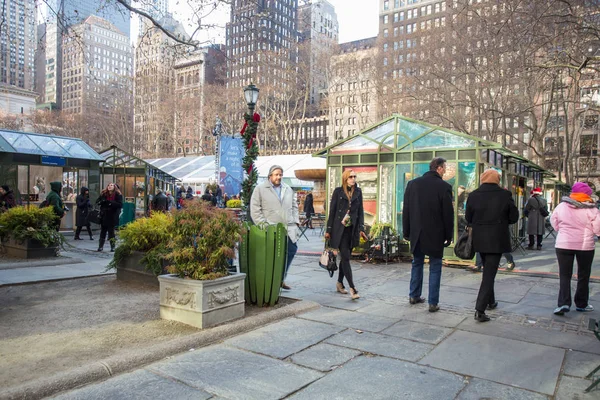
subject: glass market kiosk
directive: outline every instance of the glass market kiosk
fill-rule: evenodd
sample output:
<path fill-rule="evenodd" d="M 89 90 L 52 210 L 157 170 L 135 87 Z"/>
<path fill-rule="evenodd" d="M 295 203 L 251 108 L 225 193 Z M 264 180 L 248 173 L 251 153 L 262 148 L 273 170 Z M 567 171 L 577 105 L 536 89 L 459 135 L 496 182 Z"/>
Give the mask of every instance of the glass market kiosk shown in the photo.
<path fill-rule="evenodd" d="M 435 156 L 447 159 L 447 169 L 443 179 L 453 186 L 455 220 L 455 241 L 466 226 L 464 215 L 468 195 L 479 186 L 479 174 L 488 168 L 494 168 L 501 172 L 502 178 L 501 185 L 512 192 L 517 206 L 521 212 L 532 188 L 542 185 L 544 176 L 554 176 L 542 168 L 496 143 L 411 119 L 396 114 L 359 133 L 325 148 L 313 156 L 326 156 L 327 162 L 326 191 L 329 200 L 334 189 L 341 185 L 341 176 L 344 169 L 351 168 L 357 173 L 357 183 L 362 188 L 365 214 L 365 223 L 371 225 L 376 222 L 391 223 L 401 236 L 403 200 L 405 188 L 409 180 L 419 177 L 429 170 L 429 163 Z M 525 236 L 525 222 L 522 216 L 518 223 L 512 226 L 512 233 L 516 238 Z M 445 249 L 444 258 L 448 260 L 457 260 L 453 253 L 453 245 Z M 408 253 L 407 243 L 401 246 L 401 251 Z"/>
<path fill-rule="evenodd" d="M 157 190 L 169 191 L 173 192 L 177 178 L 169 174 L 149 163 L 115 146 L 112 146 L 100 153 L 103 160 L 100 164 L 101 187 L 103 188 L 111 182 L 118 184 L 124 197 L 124 214 L 130 206 L 134 209 L 134 217 L 137 218 L 147 215 L 152 198 Z M 130 221 L 122 221 L 125 223 Z"/>
<path fill-rule="evenodd" d="M 61 229 L 68 230 L 73 229 L 75 222 L 75 198 L 82 187 L 88 187 L 92 200 L 98 197 L 100 189 L 99 164 L 103 158 L 81 139 L 42 134 L 0 130 L 0 184 L 9 186 L 20 199 L 23 204 L 37 206 L 45 199 L 50 190 L 50 182 L 58 181 L 62 182 L 62 191 L 61 196 L 65 204 L 70 210 L 61 221 Z"/>

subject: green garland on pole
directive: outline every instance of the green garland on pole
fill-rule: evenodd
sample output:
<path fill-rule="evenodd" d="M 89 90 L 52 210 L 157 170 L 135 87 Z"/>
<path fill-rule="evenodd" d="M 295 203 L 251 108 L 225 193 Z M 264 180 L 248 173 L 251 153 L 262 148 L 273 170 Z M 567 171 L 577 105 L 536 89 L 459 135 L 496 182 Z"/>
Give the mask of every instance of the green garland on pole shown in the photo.
<path fill-rule="evenodd" d="M 257 112 L 252 116 L 246 112 L 244 116 L 245 121 L 244 126 L 240 132 L 242 136 L 246 152 L 242 162 L 242 167 L 246 173 L 246 177 L 242 184 L 242 194 L 243 208 L 247 211 L 249 217 L 249 209 L 251 196 L 256 185 L 258 177 L 258 172 L 254 164 L 259 154 L 259 150 L 256 138 L 257 128 L 260 121 L 260 116 Z"/>

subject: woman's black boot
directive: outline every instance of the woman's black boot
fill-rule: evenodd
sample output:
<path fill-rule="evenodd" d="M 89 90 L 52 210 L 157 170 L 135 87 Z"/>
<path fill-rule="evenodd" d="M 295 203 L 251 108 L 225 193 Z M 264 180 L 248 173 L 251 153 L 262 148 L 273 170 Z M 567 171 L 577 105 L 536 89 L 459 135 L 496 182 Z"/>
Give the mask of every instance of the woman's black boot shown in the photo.
<path fill-rule="evenodd" d="M 490 318 L 483 312 L 476 311 L 474 317 L 474 319 L 478 321 L 479 322 L 485 322 L 490 321 Z"/>

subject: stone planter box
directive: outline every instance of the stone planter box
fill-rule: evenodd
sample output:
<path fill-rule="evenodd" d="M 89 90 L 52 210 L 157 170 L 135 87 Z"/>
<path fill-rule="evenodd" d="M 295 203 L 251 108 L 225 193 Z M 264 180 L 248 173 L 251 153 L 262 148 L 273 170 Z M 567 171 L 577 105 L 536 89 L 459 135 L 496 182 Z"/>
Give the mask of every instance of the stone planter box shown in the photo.
<path fill-rule="evenodd" d="M 160 284 L 160 314 L 161 318 L 180 322 L 203 329 L 234 319 L 243 317 L 245 311 L 244 306 L 244 286 L 245 274 L 241 273 L 217 279 L 204 281 L 180 278 L 175 275 L 160 275 L 158 279 Z"/>
<path fill-rule="evenodd" d="M 27 259 L 43 258 L 54 257 L 58 255 L 58 246 L 53 246 L 45 247 L 38 241 L 34 239 L 28 239 L 22 242 L 17 242 L 12 238 L 10 238 L 2 243 L 6 250 L 6 254 L 11 257 Z"/>
<path fill-rule="evenodd" d="M 151 271 L 147 270 L 145 265 L 141 261 L 145 254 L 146 253 L 135 251 L 122 260 L 117 267 L 117 273 L 116 275 L 118 280 L 128 282 L 137 282 L 152 285 L 158 287 L 159 284 L 157 276 Z"/>

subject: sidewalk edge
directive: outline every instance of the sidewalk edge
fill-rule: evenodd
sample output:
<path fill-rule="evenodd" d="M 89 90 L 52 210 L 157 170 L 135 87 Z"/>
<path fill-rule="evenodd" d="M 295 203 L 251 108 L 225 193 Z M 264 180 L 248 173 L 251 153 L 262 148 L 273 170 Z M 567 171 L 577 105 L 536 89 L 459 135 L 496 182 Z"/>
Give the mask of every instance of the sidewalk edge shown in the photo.
<path fill-rule="evenodd" d="M 109 378 L 115 375 L 128 372 L 135 368 L 139 368 L 173 355 L 200 348 L 222 341 L 228 338 L 263 326 L 270 323 L 286 318 L 320 307 L 319 303 L 303 300 L 284 307 L 222 325 L 181 338 L 153 346 L 128 352 L 91 363 L 87 365 L 51 376 L 35 380 L 9 389 L 0 394 L 0 399 L 38 399 L 56 394 Z"/>

